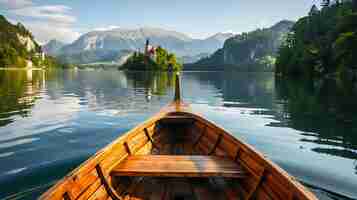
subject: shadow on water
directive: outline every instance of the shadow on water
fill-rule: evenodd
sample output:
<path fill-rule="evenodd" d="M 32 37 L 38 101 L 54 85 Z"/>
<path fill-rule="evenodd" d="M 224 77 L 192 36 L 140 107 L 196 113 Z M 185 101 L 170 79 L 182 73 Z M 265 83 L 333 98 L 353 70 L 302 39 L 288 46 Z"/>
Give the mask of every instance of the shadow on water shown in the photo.
<path fill-rule="evenodd" d="M 303 135 L 308 137 L 300 140 L 321 145 L 311 150 L 313 151 L 325 154 L 357 160 L 357 113 L 357 93 L 352 89 L 343 85 L 339 85 L 337 81 L 331 80 L 319 81 L 319 82 L 299 80 L 278 80 L 276 82 L 277 101 L 281 102 L 281 107 L 276 118 L 281 122 L 269 124 L 270 126 L 289 127 L 299 130 L 304 131 Z M 357 167 L 355 166 L 356 173 L 357 175 Z"/>

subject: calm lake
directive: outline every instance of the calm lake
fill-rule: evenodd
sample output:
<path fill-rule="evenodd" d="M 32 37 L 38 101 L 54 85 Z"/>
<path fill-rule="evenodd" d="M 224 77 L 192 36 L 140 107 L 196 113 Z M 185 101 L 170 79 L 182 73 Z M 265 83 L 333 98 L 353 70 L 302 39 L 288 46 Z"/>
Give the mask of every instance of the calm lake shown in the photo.
<path fill-rule="evenodd" d="M 35 199 L 57 180 L 63 176 L 102 147 L 150 116 L 173 99 L 173 79 L 171 74 L 163 73 L 120 72 L 115 70 L 92 71 L 86 70 L 31 71 L 0 70 L 0 199 Z M 351 90 L 333 81 L 317 82 L 277 80 L 272 73 L 204 72 L 183 72 L 182 77 L 183 100 L 192 104 L 193 111 L 198 112 L 230 131 L 238 138 L 252 145 L 297 178 L 312 187 L 313 191 L 322 199 L 336 199 L 333 195 L 316 188 L 321 188 L 357 199 L 357 95 Z"/>

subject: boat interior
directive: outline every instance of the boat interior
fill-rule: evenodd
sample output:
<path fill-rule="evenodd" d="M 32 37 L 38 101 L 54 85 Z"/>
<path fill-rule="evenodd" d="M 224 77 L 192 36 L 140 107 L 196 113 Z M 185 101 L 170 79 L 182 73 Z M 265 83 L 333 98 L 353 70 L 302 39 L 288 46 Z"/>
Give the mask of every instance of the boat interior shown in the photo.
<path fill-rule="evenodd" d="M 248 145 L 238 140 L 223 129 L 194 113 L 176 111 L 174 112 L 162 112 L 122 136 L 93 156 L 41 196 L 41 200 L 50 199 L 73 200 L 120 200 L 124 199 L 151 200 L 157 199 L 165 200 L 237 199 L 286 199 L 290 200 L 305 199 L 317 199 L 293 178 Z"/>
<path fill-rule="evenodd" d="M 197 123 L 194 118 L 176 114 L 175 116 L 168 116 L 158 121 L 154 128 L 153 134 L 149 139 L 152 147 L 149 152 L 143 150 L 143 156 L 137 156 L 140 160 L 150 158 L 149 162 L 143 161 L 139 162 L 139 167 L 143 168 L 144 172 L 139 175 L 137 174 L 140 169 L 133 169 L 135 162 L 128 162 L 129 159 L 118 164 L 119 168 L 126 168 L 134 171 L 136 176 L 126 176 L 125 171 L 121 176 L 116 173 L 116 169 L 113 169 L 112 176 L 112 185 L 118 195 L 124 198 L 129 197 L 135 199 L 168 199 L 177 200 L 230 199 L 241 199 L 248 194 L 249 188 L 241 187 L 249 184 L 239 184 L 249 180 L 245 179 L 246 174 L 240 166 L 230 159 L 227 160 L 228 156 L 223 149 L 218 146 L 221 139 L 219 135 L 213 132 L 202 124 Z M 169 167 L 171 161 L 175 167 Z M 218 156 L 223 159 L 213 159 Z M 232 166 L 227 162 L 233 162 Z M 195 169 L 191 169 L 193 163 Z M 224 159 L 226 162 L 219 162 Z M 148 154 L 151 156 L 144 156 Z"/>
<path fill-rule="evenodd" d="M 148 120 L 132 129 L 99 151 L 57 183 L 41 196 L 39 200 L 157 200 L 202 200 L 219 199 L 236 200 L 241 199 L 248 200 L 252 199 L 267 200 L 318 200 L 315 196 L 286 172 L 270 161 L 263 155 L 247 144 L 241 141 L 222 128 L 191 111 L 189 105 L 181 101 L 179 74 L 176 74 L 176 80 L 174 101 Z"/>

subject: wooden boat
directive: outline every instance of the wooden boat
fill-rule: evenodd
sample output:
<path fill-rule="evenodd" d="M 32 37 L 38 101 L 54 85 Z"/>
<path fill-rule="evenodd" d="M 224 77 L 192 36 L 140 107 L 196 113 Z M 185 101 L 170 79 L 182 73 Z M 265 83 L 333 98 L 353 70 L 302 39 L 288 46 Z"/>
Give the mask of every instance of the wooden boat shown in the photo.
<path fill-rule="evenodd" d="M 39 200 L 120 200 L 124 199 L 149 200 L 159 199 L 164 200 L 171 199 L 175 200 L 188 199 L 227 199 L 234 200 L 238 199 L 281 200 L 313 200 L 317 199 L 312 193 L 286 172 L 248 145 L 234 137 L 222 128 L 198 115 L 191 112 L 189 106 L 181 101 L 180 95 L 179 78 L 177 74 L 174 101 L 151 118 L 129 131 L 101 150 L 65 177 L 42 195 Z"/>

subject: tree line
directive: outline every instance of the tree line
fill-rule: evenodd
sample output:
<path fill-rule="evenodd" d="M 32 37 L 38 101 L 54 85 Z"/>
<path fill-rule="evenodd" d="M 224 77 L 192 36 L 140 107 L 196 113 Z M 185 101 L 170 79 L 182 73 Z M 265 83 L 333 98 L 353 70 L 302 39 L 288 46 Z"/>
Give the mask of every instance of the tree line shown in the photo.
<path fill-rule="evenodd" d="M 333 3 L 329 0 L 322 0 L 320 9 L 315 4 L 311 9 L 308 16 L 299 19 L 293 27 L 290 33 L 286 35 L 285 41 L 279 49 L 276 64 L 276 74 L 284 76 L 322 77 L 328 74 L 332 74 L 340 78 L 344 78 L 354 73 L 357 68 L 357 0 L 349 1 L 340 1 L 338 0 Z"/>
<path fill-rule="evenodd" d="M 40 45 L 36 43 L 33 36 L 31 32 L 25 28 L 25 26 L 20 23 L 14 25 L 7 21 L 7 20 L 4 16 L 0 15 L 0 67 L 3 68 L 3 67 L 7 68 L 11 67 L 22 68 L 26 67 L 29 61 L 36 67 L 44 66 L 49 68 L 52 67 L 66 67 L 67 65 L 62 64 L 57 61 L 54 57 L 46 56 L 43 59 L 41 54 L 42 50 Z M 26 46 L 28 45 L 20 41 L 19 37 L 27 38 L 33 42 L 34 47 L 29 50 Z"/>
<path fill-rule="evenodd" d="M 134 52 L 132 56 L 127 59 L 127 61 L 119 68 L 122 69 L 140 71 L 177 71 L 181 70 L 182 66 L 182 64 L 178 62 L 177 58 L 176 58 L 175 54 L 171 53 L 170 53 L 165 49 L 159 46 L 155 50 L 155 56 L 151 57 L 140 52 Z"/>

